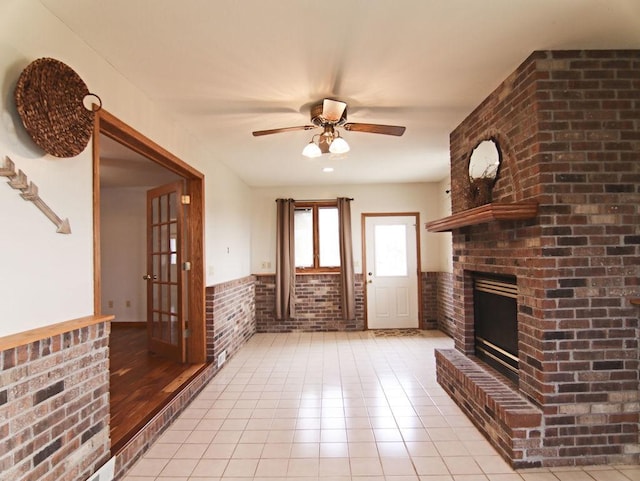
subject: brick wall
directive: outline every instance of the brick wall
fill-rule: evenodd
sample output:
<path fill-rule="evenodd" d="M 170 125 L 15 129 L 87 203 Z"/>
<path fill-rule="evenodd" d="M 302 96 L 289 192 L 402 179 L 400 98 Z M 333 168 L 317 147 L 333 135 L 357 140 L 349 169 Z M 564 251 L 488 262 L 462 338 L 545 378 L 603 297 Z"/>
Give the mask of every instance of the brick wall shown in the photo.
<path fill-rule="evenodd" d="M 356 274 L 355 286 L 356 308 L 356 319 L 352 321 L 344 320 L 341 313 L 340 300 L 340 276 L 333 274 L 321 274 L 309 275 L 305 274 L 296 276 L 296 315 L 294 319 L 284 321 L 275 319 L 275 275 L 258 275 L 256 283 L 256 323 L 258 332 L 324 331 L 351 331 L 364 329 L 364 286 L 361 274 Z"/>
<path fill-rule="evenodd" d="M 436 291 L 437 289 L 436 310 L 437 328 L 452 337 L 454 337 L 455 327 L 453 308 L 453 274 L 448 272 L 438 272 L 437 276 Z"/>
<path fill-rule="evenodd" d="M 99 323 L 3 351 L 0 356 L 0 479 L 15 481 L 84 481 L 109 458 L 109 379 L 108 348 L 109 323 Z"/>
<path fill-rule="evenodd" d="M 341 317 L 339 276 L 334 274 L 312 275 L 298 275 L 296 290 L 298 300 L 296 318 L 288 321 L 279 321 L 275 319 L 275 275 L 258 275 L 256 286 L 256 320 L 258 332 L 323 331 L 363 330 L 365 313 L 364 294 L 364 286 L 361 273 L 356 275 L 356 321 L 345 322 Z M 422 318 L 420 323 L 421 329 L 434 329 L 438 327 L 441 312 L 445 315 L 449 301 L 438 302 L 438 284 L 442 275 L 445 274 L 445 285 L 447 273 L 425 272 L 420 276 L 421 290 Z"/>
<path fill-rule="evenodd" d="M 464 191 L 468 186 L 468 158 L 475 144 L 493 136 L 502 148 L 503 160 L 493 194 L 494 201 L 539 201 L 539 217 L 528 221 L 495 222 L 457 229 L 453 233 L 453 307 L 455 347 L 462 353 L 473 354 L 473 311 L 471 273 L 475 271 L 517 276 L 520 367 L 519 393 L 544 411 L 543 445 L 538 451 L 528 454 L 540 465 L 558 465 L 586 463 L 638 462 L 638 309 L 627 301 L 640 293 L 640 51 L 574 51 L 570 52 L 535 52 L 451 134 L 452 212 L 460 212 L 468 208 Z"/>
<path fill-rule="evenodd" d="M 421 272 L 421 291 L 422 317 L 420 325 L 422 329 L 433 329 L 437 328 L 438 322 L 437 297 L 437 292 L 438 272 Z"/>
<path fill-rule="evenodd" d="M 234 354 L 256 331 L 256 279 L 253 275 L 243 278 L 207 287 L 206 292 L 206 324 L 207 360 L 217 362 L 217 355 L 225 351 L 228 357 Z"/>

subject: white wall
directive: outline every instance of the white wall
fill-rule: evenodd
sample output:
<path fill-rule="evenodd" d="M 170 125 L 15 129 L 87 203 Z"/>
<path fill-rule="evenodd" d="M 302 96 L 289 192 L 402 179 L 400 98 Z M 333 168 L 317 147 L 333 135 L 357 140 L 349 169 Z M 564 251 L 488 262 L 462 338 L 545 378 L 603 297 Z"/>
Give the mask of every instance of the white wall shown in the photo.
<path fill-rule="evenodd" d="M 146 188 L 102 188 L 101 193 L 101 274 L 102 313 L 116 316 L 114 321 L 131 322 L 146 322 L 147 283 L 141 278 L 146 272 Z"/>
<path fill-rule="evenodd" d="M 0 250 L 4 257 L 0 273 L 0 336 L 93 314 L 92 156 L 90 147 L 72 159 L 58 159 L 45 154 L 31 140 L 23 129 L 13 101 L 13 93 L 18 76 L 29 63 L 40 57 L 53 57 L 72 67 L 92 91 L 100 96 L 105 109 L 205 174 L 206 189 L 205 250 L 208 285 L 249 275 L 250 190 L 215 158 L 215 152 L 202 152 L 194 139 L 154 105 L 141 91 L 100 57 L 36 0 L 1 0 L 0 5 L 0 116 L 0 160 L 9 155 L 39 188 L 41 197 L 63 218 L 69 217 L 72 235 L 57 234 L 53 225 L 30 203 L 25 201 L 0 178 Z"/>
<path fill-rule="evenodd" d="M 218 166 L 212 175 L 206 175 L 205 180 L 207 185 L 206 200 L 206 223 L 205 227 L 206 247 L 206 284 L 210 285 L 242 277 L 250 274 L 251 201 L 251 190 L 227 168 L 223 166 Z"/>
<path fill-rule="evenodd" d="M 442 262 L 440 271 L 452 273 L 453 271 L 453 259 L 452 236 L 451 232 L 435 233 L 441 240 L 441 252 Z M 442 218 L 451 215 L 451 185 L 450 178 L 447 177 L 440 182 L 438 190 L 438 193 L 440 197 L 438 214 L 436 218 Z"/>
<path fill-rule="evenodd" d="M 443 258 L 446 247 L 446 236 L 427 232 L 424 226 L 425 222 L 441 217 L 441 205 L 444 199 L 440 192 L 442 186 L 437 183 L 409 183 L 402 184 L 319 186 L 264 188 L 254 188 L 252 194 L 251 270 L 254 274 L 271 273 L 275 271 L 276 213 L 275 199 L 280 197 L 299 199 L 334 199 L 338 197 L 350 197 L 354 199 L 351 205 L 354 258 L 354 270 L 358 273 L 362 272 L 362 240 L 361 213 L 420 212 L 421 266 L 422 271 L 441 271 L 447 269 L 447 260 Z"/>

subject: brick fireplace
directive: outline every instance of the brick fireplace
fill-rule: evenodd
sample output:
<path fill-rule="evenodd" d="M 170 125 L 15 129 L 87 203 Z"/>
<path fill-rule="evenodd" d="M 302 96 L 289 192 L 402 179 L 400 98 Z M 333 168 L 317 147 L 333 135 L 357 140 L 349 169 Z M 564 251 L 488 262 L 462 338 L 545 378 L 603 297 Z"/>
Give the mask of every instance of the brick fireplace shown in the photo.
<path fill-rule="evenodd" d="M 640 51 L 549 51 L 535 52 L 451 133 L 452 217 L 464 215 L 471 207 L 467 202 L 469 154 L 481 140 L 495 138 L 502 152 L 502 162 L 493 193 L 493 203 L 505 204 L 532 202 L 539 204 L 536 217 L 522 220 L 491 220 L 452 227 L 454 264 L 452 302 L 455 349 L 437 351 L 438 381 L 505 458 L 515 467 L 629 463 L 639 463 L 638 307 L 628 301 L 640 293 Z M 515 386 L 474 356 L 473 277 L 479 273 L 517 278 L 517 339 L 519 355 L 519 375 Z"/>

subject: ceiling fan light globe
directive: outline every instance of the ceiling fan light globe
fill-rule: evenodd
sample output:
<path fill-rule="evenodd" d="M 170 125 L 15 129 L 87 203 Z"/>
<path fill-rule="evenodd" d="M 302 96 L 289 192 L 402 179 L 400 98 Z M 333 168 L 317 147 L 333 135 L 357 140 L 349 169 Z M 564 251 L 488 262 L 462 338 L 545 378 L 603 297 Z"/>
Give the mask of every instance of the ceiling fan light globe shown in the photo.
<path fill-rule="evenodd" d="M 330 153 L 339 154 L 349 152 L 350 148 L 347 142 L 341 137 L 336 137 L 332 142 L 329 148 Z"/>
<path fill-rule="evenodd" d="M 305 146 L 302 152 L 302 155 L 309 158 L 313 158 L 318 157 L 322 155 L 322 153 L 320 149 L 317 144 L 316 144 L 312 141 Z"/>

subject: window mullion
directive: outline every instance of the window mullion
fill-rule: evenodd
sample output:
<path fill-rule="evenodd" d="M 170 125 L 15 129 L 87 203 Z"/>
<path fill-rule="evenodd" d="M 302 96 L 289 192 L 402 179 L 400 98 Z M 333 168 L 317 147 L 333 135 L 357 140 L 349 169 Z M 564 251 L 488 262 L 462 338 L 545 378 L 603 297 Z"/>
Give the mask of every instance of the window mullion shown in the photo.
<path fill-rule="evenodd" d="M 317 269 L 320 267 L 319 264 L 319 219 L 318 206 L 314 204 L 313 209 L 313 235 L 314 237 L 313 248 L 314 268 Z"/>

